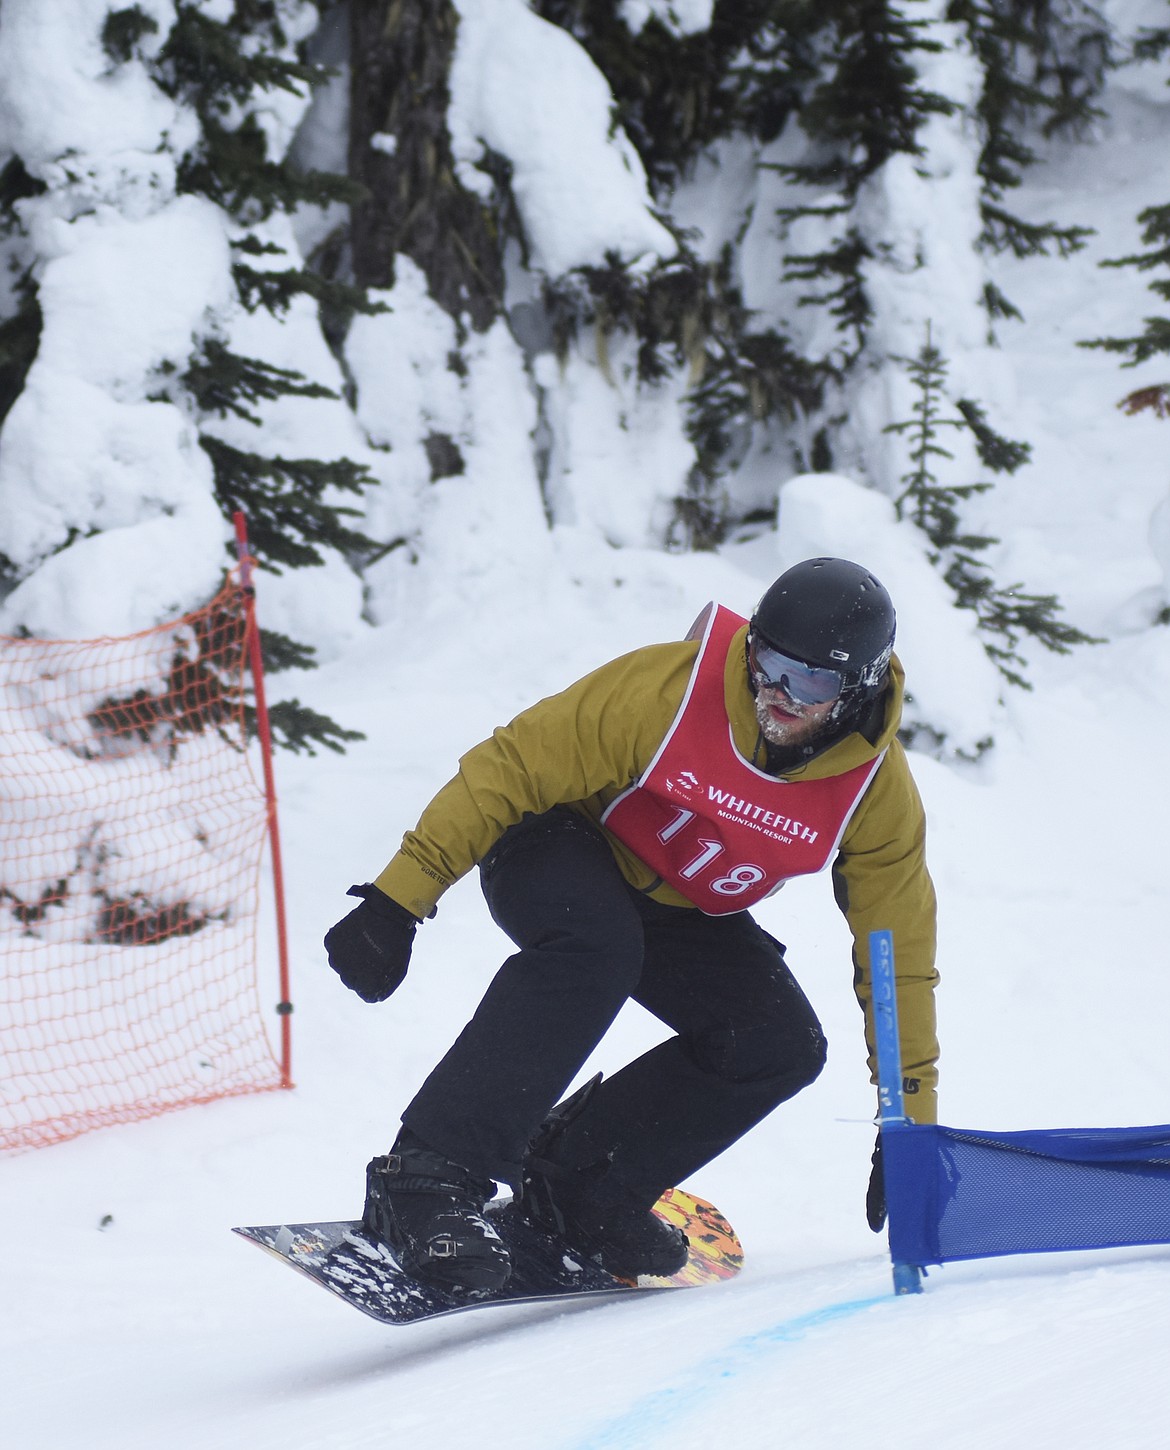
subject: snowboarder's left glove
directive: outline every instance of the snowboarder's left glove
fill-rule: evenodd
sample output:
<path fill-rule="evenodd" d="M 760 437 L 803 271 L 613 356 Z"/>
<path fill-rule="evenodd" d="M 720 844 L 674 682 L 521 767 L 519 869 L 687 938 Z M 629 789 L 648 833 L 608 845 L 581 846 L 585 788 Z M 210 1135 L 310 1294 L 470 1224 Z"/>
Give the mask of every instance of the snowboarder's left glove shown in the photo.
<path fill-rule="evenodd" d="M 872 1165 L 866 1200 L 866 1213 L 869 1226 L 875 1233 L 880 1232 L 886 1223 L 887 1207 L 882 1156 L 882 1139 L 879 1131 L 872 1157 Z"/>
<path fill-rule="evenodd" d="M 367 883 L 351 887 L 347 894 L 364 898 L 361 903 L 327 933 L 324 942 L 330 965 L 345 985 L 369 1003 L 384 1001 L 400 986 L 406 975 L 418 919 L 374 885 Z"/>

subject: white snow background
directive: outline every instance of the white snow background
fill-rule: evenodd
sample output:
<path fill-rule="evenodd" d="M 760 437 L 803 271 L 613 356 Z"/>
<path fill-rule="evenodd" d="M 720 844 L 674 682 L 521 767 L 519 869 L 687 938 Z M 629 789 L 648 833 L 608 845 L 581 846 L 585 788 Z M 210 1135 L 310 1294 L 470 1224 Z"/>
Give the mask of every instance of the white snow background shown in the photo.
<path fill-rule="evenodd" d="M 1169 803 L 1170 630 L 1149 623 L 1167 594 L 1170 425 L 1119 414 L 1116 399 L 1159 374 L 1074 348 L 1077 339 L 1132 330 L 1153 306 L 1142 277 L 1097 265 L 1138 248 L 1136 212 L 1170 196 L 1170 91 L 1120 82 L 1091 143 L 1057 148 L 1030 177 L 1020 210 L 1096 227 L 1087 250 L 1068 261 L 996 262 L 996 278 L 1027 314 L 972 363 L 999 427 L 1034 444 L 1033 464 L 994 491 L 999 577 L 1060 594 L 1071 620 L 1108 643 L 1031 661 L 1035 689 L 996 703 L 982 653 L 886 500 L 846 478 L 793 479 L 781 493 L 780 532 L 689 557 L 638 547 L 632 521 L 616 547 L 580 507 L 545 533 L 523 445 L 535 416 L 517 351 L 502 326 L 478 341 L 484 366 L 465 389 L 419 384 L 446 334 L 406 266 L 394 290 L 417 350 L 415 440 L 426 408 L 466 442 L 470 473 L 423 498 L 430 549 L 411 567 L 392 554 L 361 615 L 361 589 L 341 565 L 258 584 L 261 620 L 319 644 L 324 667 L 282 686 L 370 738 L 341 757 L 277 759 L 293 953 L 295 1091 L 227 1102 L 6 1159 L 0 1168 L 0 1437 L 15 1450 L 353 1450 L 373 1446 L 553 1450 L 705 1442 L 765 1449 L 1163 1446 L 1170 1442 L 1163 1378 L 1170 1333 L 1170 1248 L 995 1260 L 932 1271 L 921 1297 L 894 1299 L 884 1249 L 863 1221 L 873 1113 L 845 931 L 823 877 L 794 884 L 760 910 L 827 1026 L 831 1060 L 821 1079 L 693 1180 L 740 1229 L 748 1265 L 730 1286 L 587 1306 L 495 1309 L 405 1330 L 378 1326 L 229 1235 L 230 1225 L 356 1215 L 367 1158 L 389 1146 L 401 1107 L 468 1015 L 508 946 L 489 920 L 473 877 L 454 888 L 419 934 L 408 983 L 377 1008 L 345 992 L 325 966 L 320 936 L 348 907 L 346 885 L 373 877 L 466 747 L 521 708 L 625 649 L 680 635 L 709 597 L 745 612 L 784 565 L 813 552 L 846 552 L 871 565 L 895 595 L 911 689 L 961 742 L 993 730 L 997 746 L 974 766 L 915 756 L 940 900 L 941 1117 L 955 1126 L 1001 1128 L 1144 1124 L 1168 1121 L 1165 819 Z M 205 465 L 177 413 L 157 447 L 174 451 L 153 525 L 131 517 L 145 464 L 132 446 L 149 364 L 176 355 L 225 265 L 218 223 L 191 202 L 56 227 L 61 259 L 46 296 L 76 294 L 123 227 L 127 278 L 151 277 L 148 226 L 189 227 L 207 276 L 169 299 L 161 336 L 138 311 L 119 360 L 56 331 L 52 311 L 22 420 L 14 409 L 4 434 L 6 498 L 43 501 L 20 518 L 31 552 L 92 487 L 93 551 L 72 561 L 73 577 L 36 572 L 7 604 L 66 634 L 85 600 L 105 601 L 103 623 L 139 627 L 150 609 L 205 588 L 219 540 L 206 503 Z M 647 497 L 621 469 L 680 443 L 650 417 L 625 454 L 615 408 L 580 364 L 562 459 L 631 492 L 630 520 Z M 164 124 L 126 84 L 98 187 Z M 629 1008 L 586 1070 L 617 1066 L 661 1035 L 655 1022 Z M 968 304 L 941 260 L 920 308 L 962 336 Z M 661 239 L 638 215 L 639 177 L 627 171 L 615 227 L 653 249 Z M 377 424 L 378 318 L 360 351 L 368 438 Z M 411 451 L 372 457 L 397 499 L 411 496 Z M 290 404 L 277 439 L 310 434 L 327 405 Z M 663 9 L 680 28 L 703 24 L 704 5 L 629 3 L 630 16 Z M 276 1000 L 274 947 L 267 945 L 265 1010 Z M 46 99 L 41 117 L 49 156 L 59 115 Z M 289 353 L 303 367 L 308 345 L 291 318 Z M 193 557 L 187 574 L 168 572 L 184 538 Z M 491 8 L 460 3 L 486 36 Z M 73 397 L 78 432 L 53 422 Z M 936 219 L 944 259 L 948 214 Z"/>

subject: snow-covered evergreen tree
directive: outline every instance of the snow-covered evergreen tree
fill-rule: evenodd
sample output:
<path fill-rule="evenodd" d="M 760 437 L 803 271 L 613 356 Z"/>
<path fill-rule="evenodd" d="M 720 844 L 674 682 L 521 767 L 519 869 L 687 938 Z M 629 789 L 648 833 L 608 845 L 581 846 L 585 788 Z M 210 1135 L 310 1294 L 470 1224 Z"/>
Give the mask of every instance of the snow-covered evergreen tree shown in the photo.
<path fill-rule="evenodd" d="M 773 528 L 790 479 L 833 470 L 896 500 L 908 465 L 897 423 L 913 406 L 913 383 L 897 359 L 914 357 L 929 324 L 959 400 L 975 400 L 942 486 L 961 491 L 981 475 L 979 410 L 1003 363 L 990 335 L 1016 308 L 994 285 L 992 254 L 1069 250 L 1079 230 L 1019 217 L 1004 203 L 1049 128 L 1087 116 L 1112 58 L 1109 24 L 1083 0 L 751 0 L 146 0 L 122 7 L 105 0 L 6 0 L 0 13 L 0 231 L 6 275 L 0 299 L 0 537 L 8 628 L 118 632 L 207 597 L 223 564 L 226 513 L 244 505 L 261 560 L 277 568 L 314 567 L 313 605 L 288 573 L 265 591 L 270 654 L 294 665 L 407 608 L 442 625 L 452 571 L 490 591 L 494 571 L 546 569 L 559 527 L 614 547 L 697 548 Z M 155 583 L 132 598 L 104 586 L 146 556 L 160 561 Z M 63 98 L 50 119 L 31 98 L 48 86 Z"/>
<path fill-rule="evenodd" d="M 351 193 L 345 178 L 296 177 L 282 159 L 308 100 L 313 71 L 297 59 L 296 44 L 317 25 L 317 10 L 299 0 L 240 0 L 236 4 L 157 1 L 118 8 L 90 0 L 49 7 L 12 0 L 0 11 L 0 146 L 3 156 L 3 245 L 17 305 L 0 338 L 0 404 L 6 414 L 0 442 L 0 550 L 10 592 L 4 607 L 5 628 L 77 635 L 130 632 L 204 602 L 215 590 L 229 557 L 231 513 L 243 507 L 262 566 L 322 566 L 329 582 L 317 588 L 318 620 L 350 618 L 361 589 L 339 552 L 364 546 L 365 537 L 346 526 L 342 497 L 373 482 L 367 451 L 341 395 L 343 379 L 322 338 L 317 303 L 334 300 L 295 255 L 286 214 L 301 201 Z M 337 743 L 347 732 L 289 700 L 273 709 L 278 737 L 295 748 Z M 308 664 L 328 625 L 306 641 L 282 632 L 278 600 L 265 642 L 270 664 Z"/>
<path fill-rule="evenodd" d="M 1148 288 L 1161 303 L 1170 303 L 1170 201 L 1148 206 L 1136 217 L 1144 250 L 1101 263 L 1112 268 L 1132 268 L 1149 276 Z M 1104 349 L 1120 356 L 1129 369 L 1170 355 L 1170 316 L 1158 313 L 1144 317 L 1142 331 L 1126 336 L 1085 340 L 1081 346 Z M 1151 542 L 1163 571 L 1165 583 L 1157 598 L 1148 600 L 1145 612 L 1155 624 L 1170 625 L 1170 492 L 1151 521 Z M 1131 389 L 1118 404 L 1128 415 L 1150 414 L 1162 420 L 1170 420 L 1170 381 L 1160 379 Z M 1134 40 L 1132 58 L 1136 62 L 1163 63 L 1170 54 L 1170 25 L 1146 25 L 1139 27 Z"/>

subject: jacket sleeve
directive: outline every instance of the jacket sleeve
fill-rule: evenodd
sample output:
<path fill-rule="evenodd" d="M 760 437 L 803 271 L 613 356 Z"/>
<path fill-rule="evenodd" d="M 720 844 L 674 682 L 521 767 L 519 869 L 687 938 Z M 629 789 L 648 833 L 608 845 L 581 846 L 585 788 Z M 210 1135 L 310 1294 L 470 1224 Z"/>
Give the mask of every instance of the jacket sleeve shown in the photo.
<path fill-rule="evenodd" d="M 939 978 L 935 966 L 936 932 L 936 898 L 925 860 L 925 813 L 902 746 L 893 741 L 843 839 L 833 873 L 837 902 L 847 919 L 853 937 L 854 988 L 864 1014 L 871 1081 L 877 1082 L 868 933 L 887 928 L 893 932 L 905 1109 L 910 1120 L 923 1123 L 937 1122 L 938 1049 L 934 993 Z"/>
<path fill-rule="evenodd" d="M 649 646 L 610 662 L 562 692 L 539 702 L 461 757 L 457 774 L 436 794 L 376 882 L 384 892 L 420 917 L 428 916 L 444 890 L 479 862 L 502 833 L 527 813 L 539 814 L 559 804 L 574 804 L 623 789 L 645 768 L 670 724 L 687 682 L 697 648 L 692 642 Z"/>

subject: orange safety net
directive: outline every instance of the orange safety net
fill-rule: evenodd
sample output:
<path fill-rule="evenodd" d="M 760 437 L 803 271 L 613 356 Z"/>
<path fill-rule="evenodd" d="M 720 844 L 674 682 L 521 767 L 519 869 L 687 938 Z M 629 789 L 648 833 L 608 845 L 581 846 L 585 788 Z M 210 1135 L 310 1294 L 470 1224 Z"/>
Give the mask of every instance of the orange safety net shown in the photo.
<path fill-rule="evenodd" d="M 232 576 L 207 608 L 138 635 L 82 641 L 0 638 L 0 1149 L 12 1150 L 56 1143 L 99 1126 L 141 1119 L 195 1103 L 286 1086 L 264 1029 L 257 989 L 257 929 L 268 806 L 246 749 L 244 679 L 250 599 Z"/>

